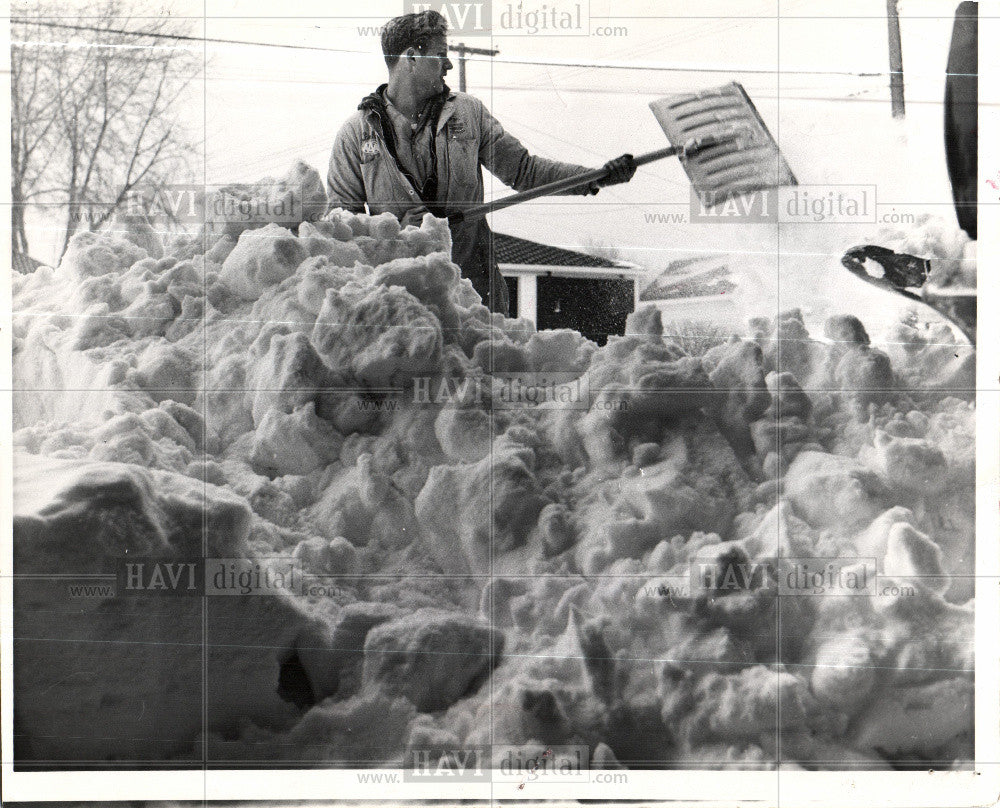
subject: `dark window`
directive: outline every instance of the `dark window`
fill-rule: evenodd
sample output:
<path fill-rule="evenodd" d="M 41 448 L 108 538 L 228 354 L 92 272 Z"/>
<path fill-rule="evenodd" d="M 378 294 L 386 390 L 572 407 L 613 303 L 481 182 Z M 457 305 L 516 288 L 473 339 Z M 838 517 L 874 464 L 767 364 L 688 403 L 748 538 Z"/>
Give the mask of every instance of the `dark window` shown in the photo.
<path fill-rule="evenodd" d="M 580 331 L 583 335 L 601 345 L 605 344 L 609 335 L 624 335 L 626 316 L 634 310 L 634 281 L 616 278 L 607 279 L 539 277 L 537 285 L 538 310 L 537 319 L 537 329 L 569 328 Z"/>
<path fill-rule="evenodd" d="M 508 289 L 509 297 L 509 304 L 508 311 L 510 317 L 515 318 L 518 316 L 518 278 L 513 276 L 506 276 L 505 279 Z"/>

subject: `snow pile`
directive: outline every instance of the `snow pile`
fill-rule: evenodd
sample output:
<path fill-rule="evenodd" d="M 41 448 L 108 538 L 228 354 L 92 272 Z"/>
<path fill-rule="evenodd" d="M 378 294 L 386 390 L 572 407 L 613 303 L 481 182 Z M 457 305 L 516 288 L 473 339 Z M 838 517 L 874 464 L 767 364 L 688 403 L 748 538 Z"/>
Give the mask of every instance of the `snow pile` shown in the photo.
<path fill-rule="evenodd" d="M 317 172 L 304 162 L 298 160 L 285 176 L 278 179 L 266 177 L 252 184 L 231 184 L 198 194 L 198 201 L 202 219 L 206 224 L 205 235 L 210 238 L 225 234 L 236 240 L 242 232 L 271 222 L 295 229 L 302 221 L 314 221 L 321 218 L 327 206 L 327 201 L 323 183 Z"/>
<path fill-rule="evenodd" d="M 208 727 L 201 733 L 202 599 L 148 595 L 67 601 L 64 583 L 18 583 L 17 636 L 67 640 L 18 642 L 17 710 L 28 756 L 43 758 L 201 757 L 204 742 L 211 757 L 398 765 L 409 747 L 442 749 L 491 741 L 530 748 L 585 743 L 600 766 L 644 760 L 769 766 L 780 731 L 782 759 L 808 767 L 971 758 L 974 404 L 915 382 L 935 372 L 936 345 L 912 345 L 892 356 L 872 346 L 862 323 L 847 315 L 829 320 L 825 343 L 811 340 L 799 312 L 753 320 L 749 334 L 692 357 L 664 336 L 655 311 L 633 314 L 627 334 L 600 348 L 571 331 L 536 332 L 530 323 L 490 314 L 449 258 L 450 235 L 443 219 L 400 230 L 396 218 L 336 212 L 292 230 L 275 223 L 200 240 L 176 240 L 157 258 L 121 234 L 79 234 L 60 266 L 15 279 L 15 390 L 16 446 L 16 572 L 109 574 L 121 557 L 283 559 L 301 565 L 306 584 L 298 591 L 206 598 Z M 878 590 L 780 593 L 776 585 L 804 559 L 836 560 L 846 574 L 878 576 Z M 571 399 L 511 400 L 512 391 L 554 380 Z"/>

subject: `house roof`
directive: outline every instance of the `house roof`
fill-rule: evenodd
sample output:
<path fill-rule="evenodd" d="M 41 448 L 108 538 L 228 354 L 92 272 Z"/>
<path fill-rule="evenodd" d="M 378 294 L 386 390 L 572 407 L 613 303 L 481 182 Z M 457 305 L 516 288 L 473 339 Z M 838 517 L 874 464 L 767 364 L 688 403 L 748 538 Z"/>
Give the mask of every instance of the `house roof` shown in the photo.
<path fill-rule="evenodd" d="M 540 243 L 503 233 L 494 232 L 494 254 L 498 264 L 580 267 L 625 268 L 633 266 L 625 262 L 615 261 L 575 251 Z"/>
<path fill-rule="evenodd" d="M 738 288 L 727 256 L 707 254 L 670 262 L 665 269 L 641 290 L 639 301 L 652 301 L 714 296 L 731 294 Z"/>

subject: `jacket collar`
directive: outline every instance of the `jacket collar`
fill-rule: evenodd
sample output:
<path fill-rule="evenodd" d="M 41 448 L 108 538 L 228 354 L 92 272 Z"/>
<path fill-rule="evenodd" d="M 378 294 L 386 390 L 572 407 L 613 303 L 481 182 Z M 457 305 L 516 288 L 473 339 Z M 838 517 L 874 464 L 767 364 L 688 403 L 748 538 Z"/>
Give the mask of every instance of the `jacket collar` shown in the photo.
<path fill-rule="evenodd" d="M 456 94 L 445 84 L 443 91 L 427 102 L 441 106 L 437 116 L 436 132 L 440 132 L 444 125 L 454 112 Z M 375 114 L 382 121 L 386 121 L 386 103 L 384 94 L 388 87 L 388 83 L 383 83 L 376 90 L 364 97 L 358 106 L 359 110 Z"/>
<path fill-rule="evenodd" d="M 455 101 L 456 97 L 455 93 L 450 91 L 446 86 L 445 91 L 442 95 L 446 95 L 442 107 L 438 116 L 437 127 L 438 134 L 447 122 L 452 116 L 456 109 L 456 105 Z"/>

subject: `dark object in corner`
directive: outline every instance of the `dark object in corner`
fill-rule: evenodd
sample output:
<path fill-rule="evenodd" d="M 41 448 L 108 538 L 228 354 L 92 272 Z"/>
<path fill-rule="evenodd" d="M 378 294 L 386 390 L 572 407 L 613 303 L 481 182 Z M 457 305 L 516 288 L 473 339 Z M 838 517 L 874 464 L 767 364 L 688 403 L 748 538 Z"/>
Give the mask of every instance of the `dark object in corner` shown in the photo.
<path fill-rule="evenodd" d="M 944 128 L 946 159 L 959 226 L 973 239 L 977 239 L 978 116 L 978 3 L 966 0 L 957 6 L 948 58 L 944 102 Z"/>

